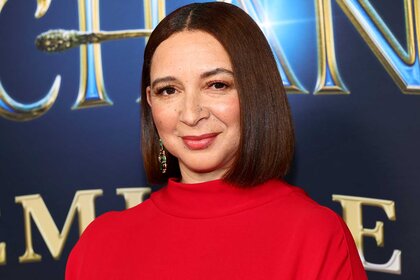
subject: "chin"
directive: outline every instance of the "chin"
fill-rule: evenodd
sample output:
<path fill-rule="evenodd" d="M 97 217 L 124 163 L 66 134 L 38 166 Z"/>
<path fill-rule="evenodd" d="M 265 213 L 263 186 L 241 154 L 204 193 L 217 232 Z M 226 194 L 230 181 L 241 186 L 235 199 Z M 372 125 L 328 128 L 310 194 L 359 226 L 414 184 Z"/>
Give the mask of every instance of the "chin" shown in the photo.
<path fill-rule="evenodd" d="M 217 173 L 219 170 L 221 173 L 225 173 L 227 169 L 226 164 L 222 164 L 224 163 L 220 161 L 209 161 L 209 157 L 205 157 L 201 158 L 197 159 L 196 159 L 188 161 L 184 161 L 184 166 L 189 170 L 195 173 L 199 173 L 204 175 L 206 173 Z"/>
<path fill-rule="evenodd" d="M 218 170 L 217 166 L 208 165 L 204 165 L 196 166 L 198 165 L 194 165 L 191 167 L 187 166 L 188 169 L 196 173 L 209 173 L 214 172 Z"/>

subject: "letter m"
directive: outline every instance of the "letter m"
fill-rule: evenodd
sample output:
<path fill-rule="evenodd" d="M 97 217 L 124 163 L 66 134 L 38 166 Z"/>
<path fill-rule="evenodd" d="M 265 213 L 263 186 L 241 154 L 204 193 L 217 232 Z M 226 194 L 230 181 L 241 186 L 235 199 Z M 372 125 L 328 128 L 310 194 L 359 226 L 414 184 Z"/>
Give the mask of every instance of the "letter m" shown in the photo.
<path fill-rule="evenodd" d="M 84 230 L 95 217 L 95 211 L 94 202 L 96 197 L 102 195 L 102 190 L 97 189 L 91 190 L 77 191 L 71 205 L 62 229 L 60 233 L 53 219 L 42 198 L 39 194 L 20 196 L 15 197 L 15 202 L 22 205 L 23 209 L 24 219 L 25 238 L 26 248 L 25 253 L 19 257 L 19 262 L 22 263 L 41 261 L 42 256 L 34 252 L 32 239 L 31 216 L 54 259 L 59 259 L 63 249 L 76 213 L 78 214 L 79 229 L 80 235 Z"/>

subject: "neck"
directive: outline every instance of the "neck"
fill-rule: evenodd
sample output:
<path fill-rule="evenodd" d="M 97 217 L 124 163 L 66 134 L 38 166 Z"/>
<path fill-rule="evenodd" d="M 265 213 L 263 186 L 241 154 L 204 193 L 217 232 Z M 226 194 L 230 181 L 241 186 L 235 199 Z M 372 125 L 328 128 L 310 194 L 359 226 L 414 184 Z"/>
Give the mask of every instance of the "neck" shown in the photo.
<path fill-rule="evenodd" d="M 167 186 L 156 192 L 151 195 L 152 200 L 158 208 L 167 213 L 176 216 L 194 218 L 206 218 L 222 216 L 240 212 L 266 203 L 279 197 L 287 195 L 293 189 L 282 181 L 274 179 L 257 186 L 247 187 L 240 187 L 218 180 L 199 183 L 192 183 L 188 184 L 179 182 L 169 179 Z"/>
<path fill-rule="evenodd" d="M 181 163 L 180 162 L 180 167 L 181 177 L 180 182 L 188 184 L 191 184 L 200 183 L 222 179 L 224 175 L 228 170 L 227 168 L 219 169 L 207 172 L 202 172 L 191 170 Z"/>

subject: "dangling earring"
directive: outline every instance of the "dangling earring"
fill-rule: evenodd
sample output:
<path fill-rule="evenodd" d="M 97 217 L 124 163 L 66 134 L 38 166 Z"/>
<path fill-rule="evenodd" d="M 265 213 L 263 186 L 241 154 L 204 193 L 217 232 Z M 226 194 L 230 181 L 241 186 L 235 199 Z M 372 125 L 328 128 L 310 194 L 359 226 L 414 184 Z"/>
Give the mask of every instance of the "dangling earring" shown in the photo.
<path fill-rule="evenodd" d="M 159 153 L 158 160 L 160 164 L 160 171 L 163 173 L 161 174 L 165 174 L 167 170 L 167 166 L 166 155 L 163 144 L 161 139 L 159 139 L 159 146 L 160 148 Z"/>

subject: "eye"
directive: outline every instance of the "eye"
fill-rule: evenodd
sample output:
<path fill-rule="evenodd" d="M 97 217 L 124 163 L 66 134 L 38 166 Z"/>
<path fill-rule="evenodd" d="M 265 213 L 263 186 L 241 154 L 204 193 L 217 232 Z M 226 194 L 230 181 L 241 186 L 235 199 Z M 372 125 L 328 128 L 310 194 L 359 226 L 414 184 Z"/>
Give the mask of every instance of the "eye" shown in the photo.
<path fill-rule="evenodd" d="M 171 95 L 175 93 L 176 93 L 176 89 L 175 88 L 170 86 L 165 86 L 167 87 L 163 87 L 156 90 L 158 91 L 156 91 L 158 95 Z"/>
<path fill-rule="evenodd" d="M 228 84 L 223 82 L 211 82 L 209 85 L 210 88 L 215 88 L 213 89 L 219 90 L 223 89 L 228 88 Z"/>

